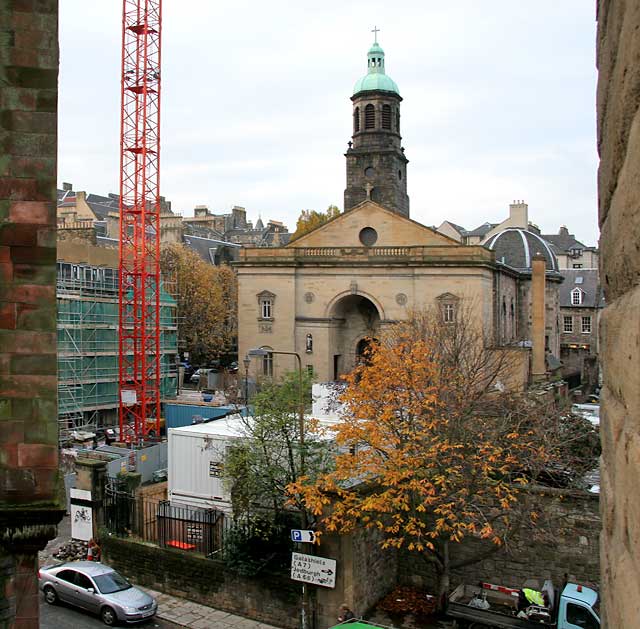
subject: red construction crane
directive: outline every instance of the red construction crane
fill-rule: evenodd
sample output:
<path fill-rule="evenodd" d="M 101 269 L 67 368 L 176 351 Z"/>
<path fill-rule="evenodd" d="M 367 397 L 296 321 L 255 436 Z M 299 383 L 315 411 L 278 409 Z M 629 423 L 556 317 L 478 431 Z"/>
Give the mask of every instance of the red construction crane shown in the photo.
<path fill-rule="evenodd" d="M 121 441 L 128 435 L 132 442 L 137 444 L 154 430 L 156 438 L 160 436 L 160 391 L 161 375 L 160 330 L 160 187 L 159 166 L 160 162 L 161 0 L 123 0 L 121 102 L 121 140 L 119 298 L 119 420 Z"/>

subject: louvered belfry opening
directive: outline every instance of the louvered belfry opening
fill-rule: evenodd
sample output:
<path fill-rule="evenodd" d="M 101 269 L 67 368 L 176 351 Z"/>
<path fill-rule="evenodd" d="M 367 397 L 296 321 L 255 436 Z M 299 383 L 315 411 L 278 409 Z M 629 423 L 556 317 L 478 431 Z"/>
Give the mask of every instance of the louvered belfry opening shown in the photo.
<path fill-rule="evenodd" d="M 374 105 L 370 104 L 365 106 L 365 129 L 375 129 L 375 112 Z"/>
<path fill-rule="evenodd" d="M 360 108 L 356 107 L 354 111 L 354 133 L 356 133 L 360 131 Z"/>
<path fill-rule="evenodd" d="M 382 128 L 385 129 L 391 130 L 391 106 L 385 103 L 382 108 Z"/>

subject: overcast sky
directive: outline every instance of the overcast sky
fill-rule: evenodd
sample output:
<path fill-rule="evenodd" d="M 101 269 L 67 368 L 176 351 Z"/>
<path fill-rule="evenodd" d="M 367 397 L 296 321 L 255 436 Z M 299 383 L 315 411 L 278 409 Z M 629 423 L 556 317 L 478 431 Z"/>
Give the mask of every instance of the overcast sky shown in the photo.
<path fill-rule="evenodd" d="M 402 98 L 402 136 L 409 163 L 407 177 L 412 219 L 435 226 L 447 219 L 470 229 L 486 221 L 499 222 L 507 216 L 509 203 L 518 198 L 529 203 L 529 218 L 546 233 L 554 233 L 564 223 L 588 246 L 597 243 L 595 116 L 595 2 L 584 0 L 458 0 L 452 3 L 430 0 L 325 0 L 217 1 L 209 0 L 163 0 L 162 191 L 176 210 L 188 216 L 196 204 L 206 204 L 214 212 L 228 212 L 233 205 L 246 206 L 249 219 L 281 219 L 293 229 L 301 209 L 325 209 L 330 203 L 342 207 L 345 182 L 345 152 L 351 133 L 351 94 L 355 81 L 366 72 L 366 53 L 373 40 L 373 25 L 380 27 L 379 41 L 386 53 L 386 71 L 398 84 Z M 59 118 L 59 182 L 71 181 L 76 189 L 102 194 L 118 191 L 119 143 L 121 2 L 114 0 L 60 0 L 61 60 Z"/>

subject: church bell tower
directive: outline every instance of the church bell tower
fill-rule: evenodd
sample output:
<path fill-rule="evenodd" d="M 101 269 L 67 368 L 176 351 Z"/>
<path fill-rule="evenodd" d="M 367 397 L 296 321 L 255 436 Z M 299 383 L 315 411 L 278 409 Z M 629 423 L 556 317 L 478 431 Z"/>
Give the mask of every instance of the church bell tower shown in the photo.
<path fill-rule="evenodd" d="M 346 153 L 347 185 L 344 194 L 344 211 L 348 211 L 363 201 L 370 199 L 388 209 L 409 217 L 409 198 L 407 194 L 407 159 L 401 146 L 400 125 L 400 104 L 402 100 L 397 85 L 385 72 L 385 55 L 377 40 L 377 28 L 373 30 L 376 38 L 368 53 L 368 73 L 355 84 L 353 96 L 353 136 Z"/>

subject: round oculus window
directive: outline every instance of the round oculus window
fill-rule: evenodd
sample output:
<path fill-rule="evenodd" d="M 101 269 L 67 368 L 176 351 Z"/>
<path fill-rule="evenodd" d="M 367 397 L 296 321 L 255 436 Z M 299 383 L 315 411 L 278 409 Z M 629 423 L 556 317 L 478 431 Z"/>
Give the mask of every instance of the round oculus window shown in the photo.
<path fill-rule="evenodd" d="M 369 166 L 370 167 L 365 168 L 364 173 L 367 178 L 373 178 L 375 174 L 375 171 L 373 167 Z"/>
<path fill-rule="evenodd" d="M 365 227 L 360 231 L 359 236 L 360 241 L 364 246 L 369 247 L 374 246 L 377 241 L 378 235 L 375 229 L 371 227 Z"/>

